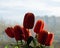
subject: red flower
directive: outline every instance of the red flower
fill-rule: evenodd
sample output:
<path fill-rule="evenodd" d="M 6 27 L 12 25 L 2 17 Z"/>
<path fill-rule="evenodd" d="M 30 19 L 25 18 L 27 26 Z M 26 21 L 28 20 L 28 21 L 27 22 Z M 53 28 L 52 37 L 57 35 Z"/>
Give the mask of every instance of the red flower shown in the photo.
<path fill-rule="evenodd" d="M 48 36 L 48 32 L 44 30 L 42 31 L 38 34 L 38 35 L 37 39 L 40 44 L 44 45 L 47 37 Z"/>
<path fill-rule="evenodd" d="M 35 18 L 33 13 L 26 13 L 24 19 L 23 24 L 24 28 L 32 29 L 34 25 Z"/>
<path fill-rule="evenodd" d="M 48 36 L 46 40 L 45 45 L 48 46 L 52 45 L 53 39 L 54 39 L 54 35 L 55 34 L 51 33 L 49 34 L 48 35 Z"/>
<path fill-rule="evenodd" d="M 36 23 L 35 27 L 34 28 L 34 32 L 37 33 L 39 33 L 42 29 L 43 31 L 44 26 L 44 22 L 42 20 L 38 20 Z"/>
<path fill-rule="evenodd" d="M 14 28 L 14 35 L 16 40 L 19 41 L 17 40 L 22 40 L 24 38 L 24 34 L 22 30 L 22 27 L 18 25 L 17 24 Z"/>
<path fill-rule="evenodd" d="M 29 29 L 23 28 L 23 31 L 25 36 L 24 40 L 27 41 L 27 40 L 31 35 L 31 31 L 30 33 Z"/>
<path fill-rule="evenodd" d="M 5 30 L 6 33 L 9 37 L 14 38 L 14 31 L 12 27 L 9 27 L 6 29 Z"/>

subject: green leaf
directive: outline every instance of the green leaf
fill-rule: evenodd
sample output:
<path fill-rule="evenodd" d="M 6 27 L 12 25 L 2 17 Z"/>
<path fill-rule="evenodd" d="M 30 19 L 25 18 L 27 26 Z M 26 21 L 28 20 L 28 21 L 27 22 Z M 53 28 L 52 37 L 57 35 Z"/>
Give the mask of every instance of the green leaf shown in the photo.
<path fill-rule="evenodd" d="M 15 46 L 15 48 L 20 48 L 17 46 Z"/>
<path fill-rule="evenodd" d="M 36 48 L 36 41 L 37 40 L 33 39 L 34 48 Z"/>
<path fill-rule="evenodd" d="M 34 37 L 30 36 L 27 41 L 27 45 L 29 45 L 33 39 L 33 38 Z"/>
<path fill-rule="evenodd" d="M 5 48 L 8 48 L 8 45 L 6 45 Z"/>

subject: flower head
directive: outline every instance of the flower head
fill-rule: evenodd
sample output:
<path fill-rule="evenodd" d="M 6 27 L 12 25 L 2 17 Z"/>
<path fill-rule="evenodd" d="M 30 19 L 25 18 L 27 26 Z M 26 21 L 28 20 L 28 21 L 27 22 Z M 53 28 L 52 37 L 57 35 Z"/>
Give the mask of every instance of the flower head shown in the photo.
<path fill-rule="evenodd" d="M 22 27 L 18 25 L 17 24 L 14 28 L 14 36 L 16 40 L 22 40 L 24 38 L 24 34 L 22 30 Z"/>
<path fill-rule="evenodd" d="M 44 45 L 46 41 L 47 35 L 48 37 L 48 32 L 44 30 L 42 30 L 38 35 L 37 39 L 40 44 Z"/>
<path fill-rule="evenodd" d="M 31 29 L 33 28 L 34 24 L 35 18 L 33 13 L 26 13 L 24 19 L 23 24 L 24 28 Z"/>
<path fill-rule="evenodd" d="M 54 34 L 53 33 L 49 33 L 45 43 L 46 47 L 47 46 L 53 45 L 52 44 L 54 38 Z"/>
<path fill-rule="evenodd" d="M 6 29 L 5 30 L 6 33 L 9 37 L 14 38 L 14 29 L 11 27 L 9 27 Z"/>
<path fill-rule="evenodd" d="M 31 35 L 31 31 L 30 33 L 29 29 L 23 28 L 23 31 L 25 36 L 24 40 L 27 41 L 27 40 Z"/>
<path fill-rule="evenodd" d="M 44 26 L 44 22 L 42 20 L 38 20 L 36 23 L 35 27 L 34 28 L 34 32 L 38 34 L 39 32 L 43 30 Z"/>

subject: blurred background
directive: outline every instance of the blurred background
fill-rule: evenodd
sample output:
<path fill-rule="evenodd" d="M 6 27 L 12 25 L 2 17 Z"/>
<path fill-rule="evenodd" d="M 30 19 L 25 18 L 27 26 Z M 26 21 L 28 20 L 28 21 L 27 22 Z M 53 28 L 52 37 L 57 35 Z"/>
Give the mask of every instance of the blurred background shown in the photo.
<path fill-rule="evenodd" d="M 54 48 L 60 48 L 59 45 L 60 47 L 60 0 L 0 0 L 0 41 L 1 43 L 0 44 L 5 44 L 3 43 L 5 42 L 6 43 L 10 42 L 14 42 L 14 39 L 9 38 L 5 33 L 4 29 L 5 30 L 8 26 L 15 26 L 17 24 L 22 26 L 23 24 L 23 20 L 25 13 L 30 12 L 34 13 L 35 17 L 35 22 L 39 19 L 40 19 L 44 20 L 45 24 L 45 29 L 49 31 L 49 32 L 53 32 L 55 36 L 54 41 L 53 45 L 54 43 Z M 33 28 L 31 31 L 34 37 Z M 0 46 L 1 46 L 2 45 L 0 45 Z"/>

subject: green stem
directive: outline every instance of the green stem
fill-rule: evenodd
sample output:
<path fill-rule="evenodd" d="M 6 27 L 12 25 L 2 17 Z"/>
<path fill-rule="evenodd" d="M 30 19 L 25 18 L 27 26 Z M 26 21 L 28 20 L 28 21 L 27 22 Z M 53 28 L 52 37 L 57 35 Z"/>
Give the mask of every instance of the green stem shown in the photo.
<path fill-rule="evenodd" d="M 17 40 L 17 44 L 18 46 L 18 42 Z"/>
<path fill-rule="evenodd" d="M 46 46 L 43 47 L 46 48 Z"/>
<path fill-rule="evenodd" d="M 20 45 L 19 45 L 17 40 L 17 46 L 14 47 L 19 48 L 20 48 Z"/>
<path fill-rule="evenodd" d="M 46 46 L 42 46 L 40 43 L 40 48 L 46 48 Z"/>
<path fill-rule="evenodd" d="M 21 39 L 21 45 L 23 45 L 23 41 Z"/>
<path fill-rule="evenodd" d="M 36 48 L 36 42 L 34 38 L 33 40 L 34 48 Z"/>
<path fill-rule="evenodd" d="M 28 48 L 28 45 L 26 43 L 25 48 Z"/>

